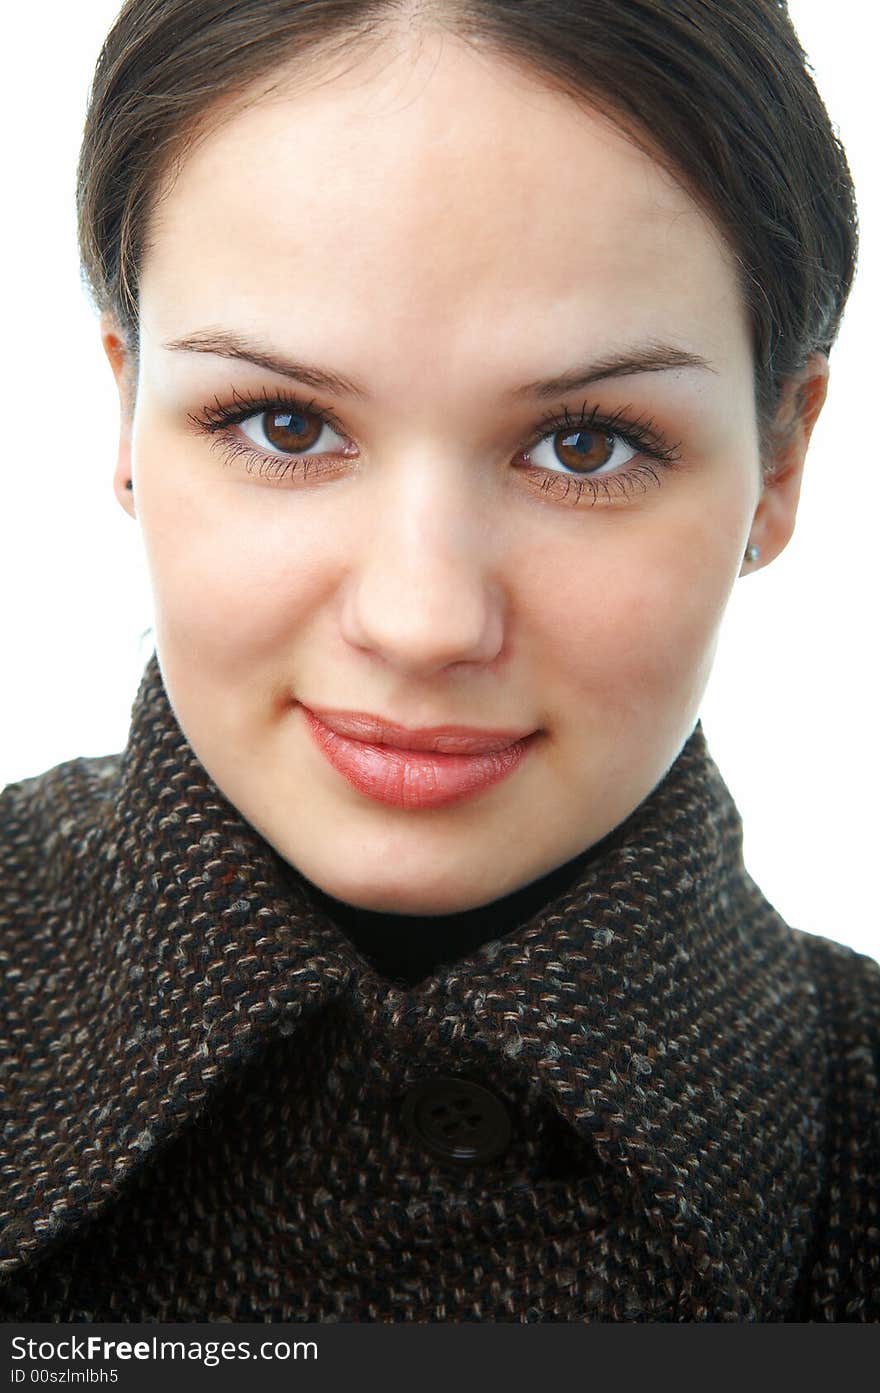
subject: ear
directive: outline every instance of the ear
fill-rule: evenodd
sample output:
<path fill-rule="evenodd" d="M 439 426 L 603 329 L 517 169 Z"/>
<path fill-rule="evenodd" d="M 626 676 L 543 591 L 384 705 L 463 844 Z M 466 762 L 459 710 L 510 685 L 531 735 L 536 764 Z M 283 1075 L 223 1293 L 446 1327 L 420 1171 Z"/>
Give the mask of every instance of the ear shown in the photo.
<path fill-rule="evenodd" d="M 136 375 L 131 348 L 113 313 L 105 310 L 100 321 L 102 346 L 112 369 L 119 395 L 120 411 L 120 427 L 118 451 L 114 477 L 114 492 L 123 509 L 132 517 L 136 517 L 132 481 L 131 441 L 136 390 Z"/>
<path fill-rule="evenodd" d="M 787 545 L 794 531 L 806 454 L 812 431 L 827 394 L 829 370 L 827 354 L 816 351 L 799 372 L 786 380 L 774 421 L 769 458 L 765 458 L 763 471 L 764 483 L 749 535 L 749 542 L 760 547 L 760 559 L 755 563 L 747 563 L 750 572 L 772 561 Z"/>

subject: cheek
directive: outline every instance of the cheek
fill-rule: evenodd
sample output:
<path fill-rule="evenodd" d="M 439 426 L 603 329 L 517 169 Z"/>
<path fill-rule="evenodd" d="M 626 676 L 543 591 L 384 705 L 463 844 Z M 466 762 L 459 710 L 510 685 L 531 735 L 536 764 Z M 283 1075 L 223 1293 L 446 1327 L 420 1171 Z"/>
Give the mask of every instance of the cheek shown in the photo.
<path fill-rule="evenodd" d="M 722 619 L 738 569 L 736 529 L 721 536 L 694 518 L 682 518 L 672 527 L 669 515 L 656 515 L 589 545 L 554 556 L 553 615 L 545 630 L 555 668 L 578 711 L 578 719 L 604 726 L 655 720 L 663 707 L 679 712 L 699 699 L 707 681 Z"/>
<path fill-rule="evenodd" d="M 216 669 L 275 654 L 314 613 L 329 589 L 334 568 L 326 517 L 290 492 L 265 488 L 231 475 L 225 478 L 220 462 L 205 467 L 203 458 L 188 468 L 178 442 L 175 455 L 180 465 L 173 473 L 167 462 L 175 456 L 156 439 L 142 449 L 138 472 L 138 514 L 153 591 L 157 631 L 171 644 L 185 649 L 192 663 L 205 663 Z"/>

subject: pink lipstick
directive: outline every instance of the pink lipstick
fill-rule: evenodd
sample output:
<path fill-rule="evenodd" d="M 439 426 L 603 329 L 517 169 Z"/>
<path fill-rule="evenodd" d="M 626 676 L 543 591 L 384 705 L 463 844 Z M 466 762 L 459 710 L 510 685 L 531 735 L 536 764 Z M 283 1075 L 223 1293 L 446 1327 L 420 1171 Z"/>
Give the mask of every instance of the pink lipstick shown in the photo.
<path fill-rule="evenodd" d="M 302 707 L 311 735 L 328 761 L 358 791 L 378 801 L 404 809 L 435 808 L 470 797 L 508 777 L 519 766 L 539 732 L 499 731 L 452 725 L 412 729 L 363 712 L 325 710 Z"/>

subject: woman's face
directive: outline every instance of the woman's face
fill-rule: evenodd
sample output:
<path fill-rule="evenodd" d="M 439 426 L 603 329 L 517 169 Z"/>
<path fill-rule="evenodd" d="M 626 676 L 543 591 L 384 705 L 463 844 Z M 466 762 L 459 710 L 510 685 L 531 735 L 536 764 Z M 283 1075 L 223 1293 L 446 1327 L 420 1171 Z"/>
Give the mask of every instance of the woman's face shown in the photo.
<path fill-rule="evenodd" d="M 141 526 L 154 591 L 156 649 L 174 711 L 197 756 L 227 797 L 287 861 L 331 895 L 366 908 L 428 914 L 471 908 L 527 884 L 600 839 L 626 818 L 662 778 L 695 725 L 722 617 L 751 535 L 767 560 L 785 544 L 796 501 L 762 503 L 748 325 L 730 258 L 712 226 L 660 167 L 603 121 L 532 77 L 448 37 L 419 49 L 387 47 L 346 74 L 299 88 L 296 80 L 231 116 L 189 154 L 155 217 L 141 282 L 141 350 L 134 421 L 124 427 L 115 490 Z M 459 726 L 531 734 L 518 761 L 374 754 L 366 782 L 342 773 L 314 737 L 305 707 L 370 713 L 408 727 Z M 105 345 L 121 377 L 114 326 L 105 320 Z M 479 782 L 488 767 L 508 770 L 496 783 Z M 319 382 L 303 364 L 345 380 Z M 569 374 L 580 383 L 534 385 Z"/>

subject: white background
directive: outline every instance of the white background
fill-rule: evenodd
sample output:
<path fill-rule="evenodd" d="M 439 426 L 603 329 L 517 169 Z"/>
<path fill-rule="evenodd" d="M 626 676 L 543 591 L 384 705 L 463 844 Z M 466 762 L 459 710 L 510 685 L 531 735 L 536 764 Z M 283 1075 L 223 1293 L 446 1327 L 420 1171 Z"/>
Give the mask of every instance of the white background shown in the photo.
<path fill-rule="evenodd" d="M 876 328 L 871 316 L 880 306 L 880 182 L 876 147 L 874 6 L 863 0 L 791 0 L 790 10 L 850 160 L 859 199 L 862 234 L 861 266 L 839 341 L 832 354 L 830 393 L 810 446 L 796 536 L 770 567 L 737 582 L 701 715 L 711 750 L 744 817 L 746 864 L 764 892 L 790 924 L 840 940 L 880 959 L 880 916 L 874 896 L 878 833 L 877 529 L 880 522 Z M 96 318 L 80 288 L 74 220 L 74 176 L 87 90 L 99 46 L 117 10 L 116 0 L 55 1 L 48 20 L 45 7 L 15 5 L 4 15 L 4 220 L 0 237 L 5 275 L 2 347 L 5 391 L 0 518 L 4 699 L 0 729 L 0 785 L 37 773 L 73 756 L 108 753 L 123 748 L 140 675 L 152 648 L 150 594 L 136 525 L 123 513 L 112 492 L 117 423 L 115 388 L 100 349 Z"/>

